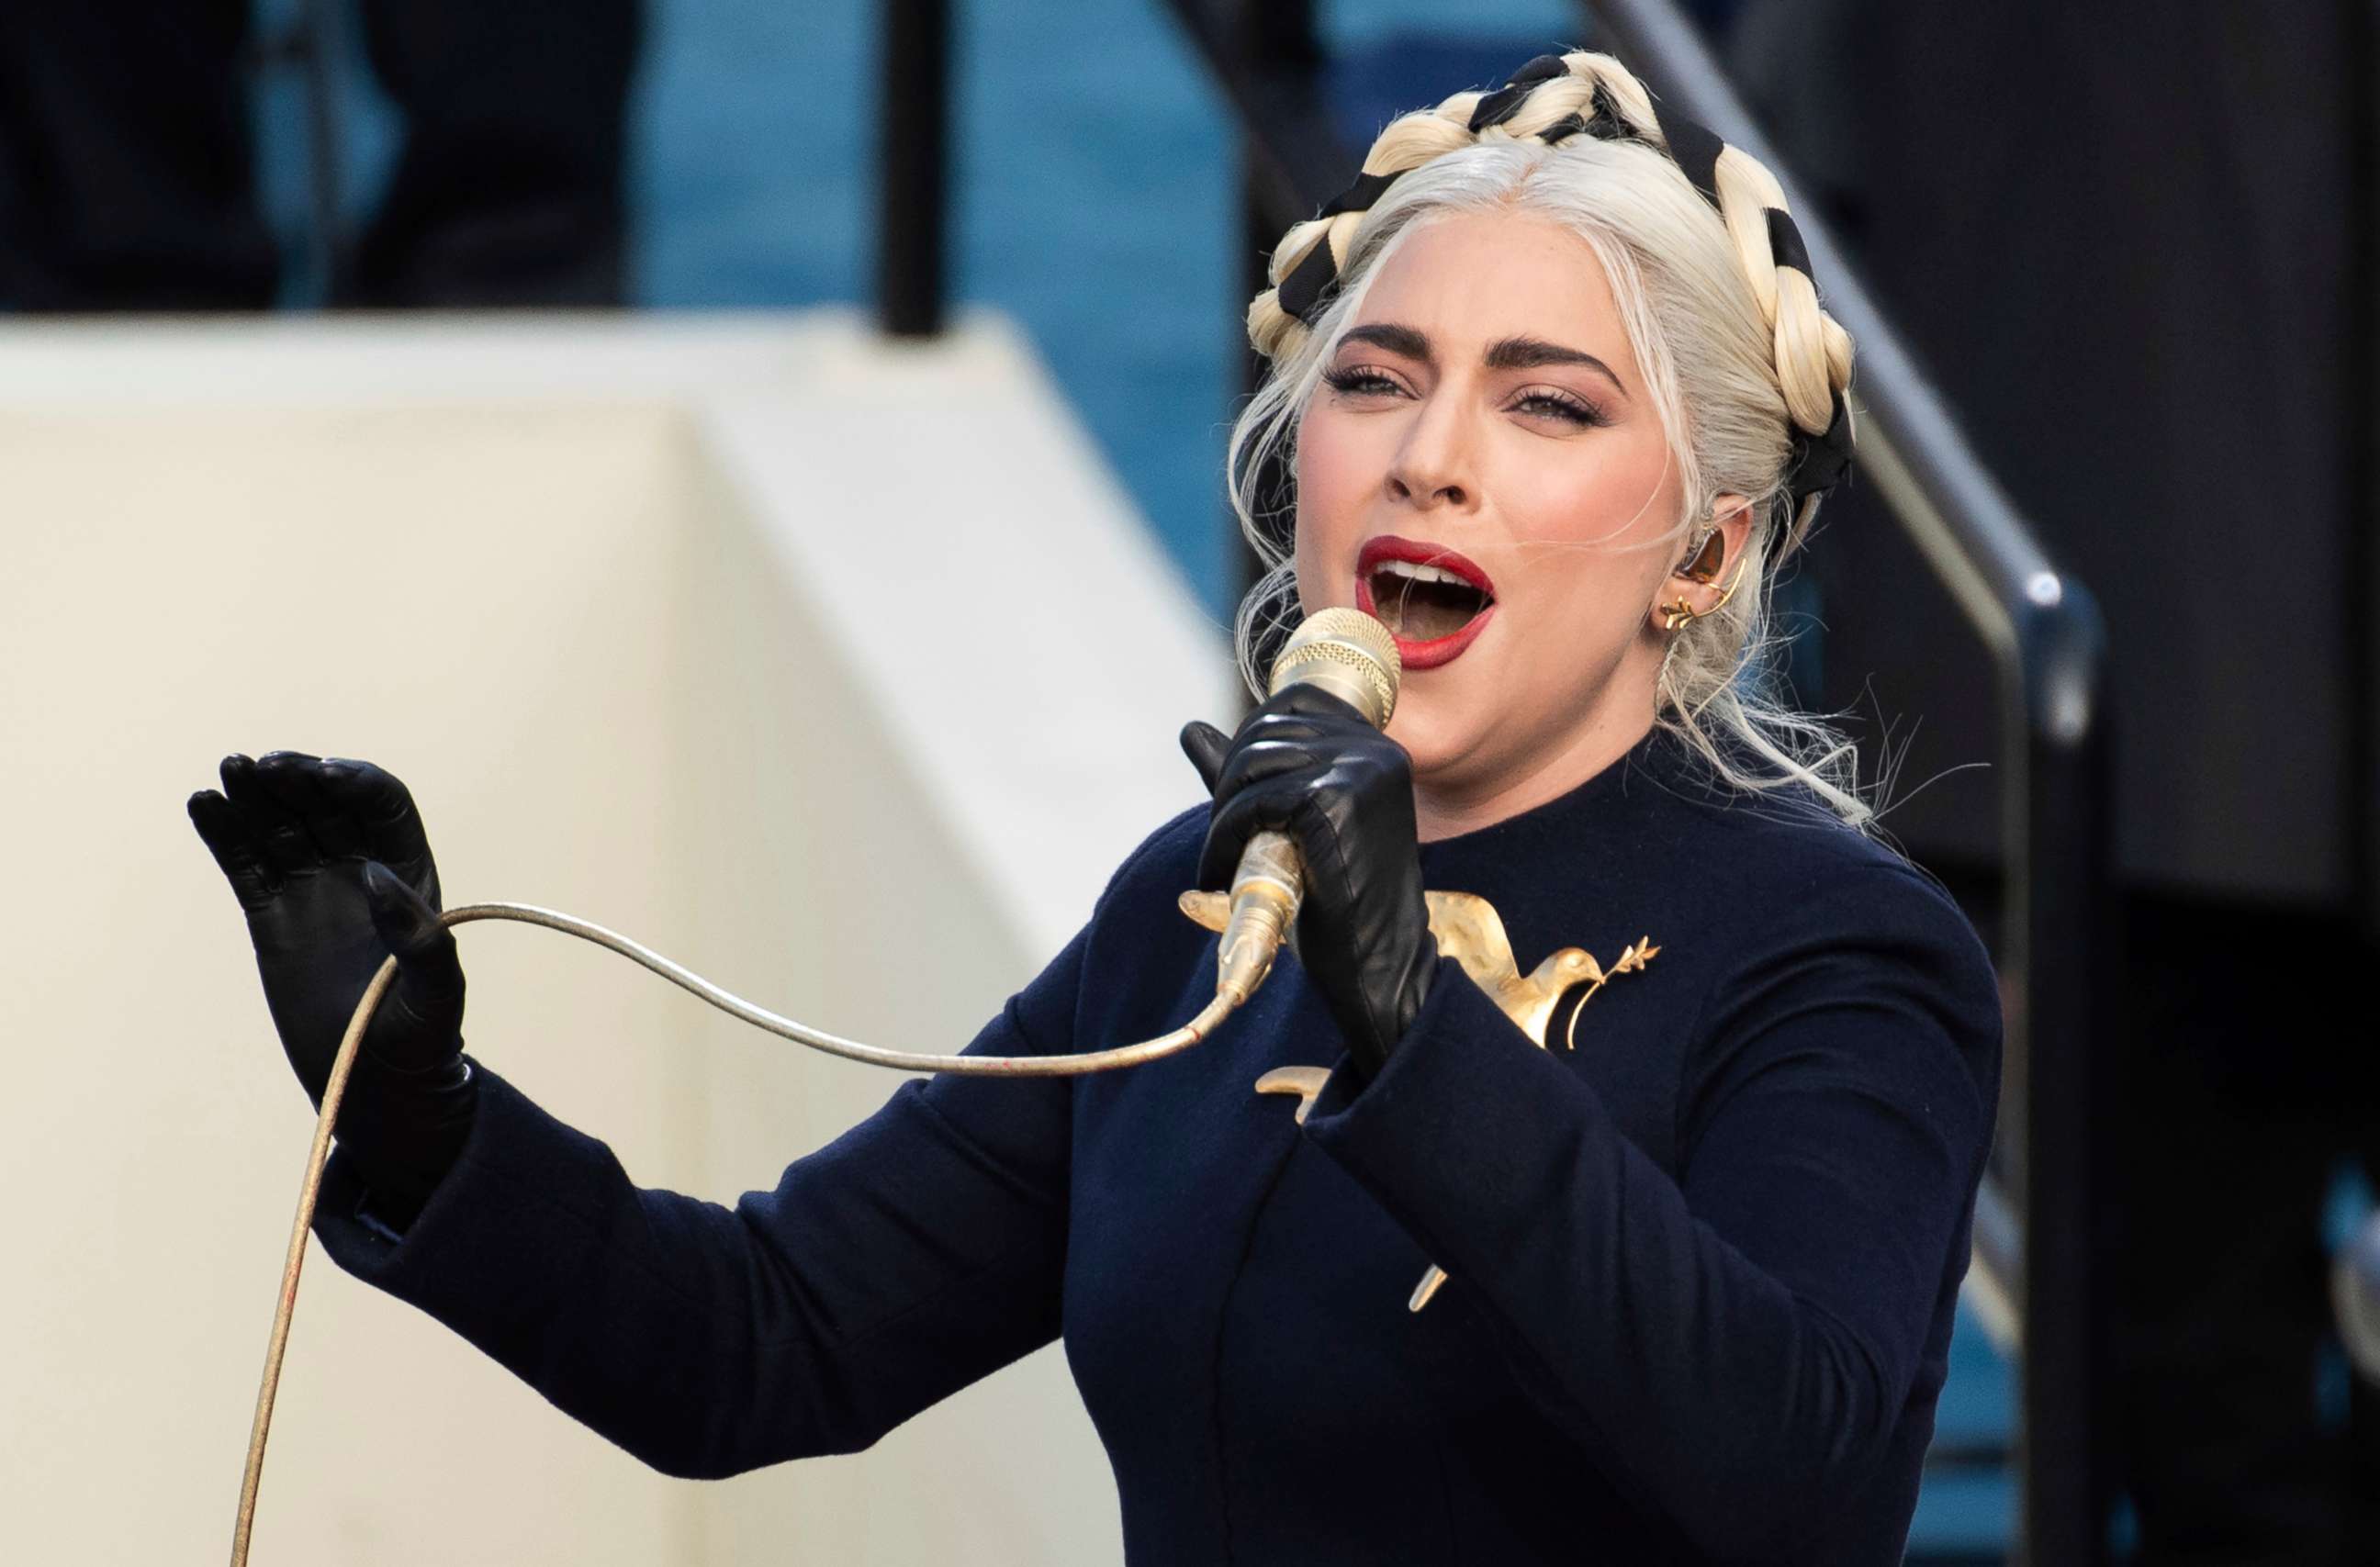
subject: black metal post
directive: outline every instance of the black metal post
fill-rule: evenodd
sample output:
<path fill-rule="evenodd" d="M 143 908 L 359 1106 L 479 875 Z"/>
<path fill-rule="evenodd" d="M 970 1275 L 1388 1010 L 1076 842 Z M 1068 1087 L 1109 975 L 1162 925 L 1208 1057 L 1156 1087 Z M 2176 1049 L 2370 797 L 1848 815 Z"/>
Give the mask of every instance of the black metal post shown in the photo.
<path fill-rule="evenodd" d="M 2018 1297 L 2022 1329 L 2017 1463 L 2020 1482 L 2020 1560 L 2035 1567 L 2083 1567 L 2108 1560 L 2113 1496 L 2110 1257 L 2113 1242 L 2105 1129 L 2114 1110 L 2109 991 L 2102 977 L 2116 971 L 2118 918 L 2108 858 L 2114 739 L 2105 712 L 2099 625 L 2051 617 L 2022 626 L 2032 688 L 2025 693 L 2026 727 L 2009 724 L 2009 767 L 2023 780 L 2021 854 L 2011 856 L 2010 903 L 2026 928 L 2027 966 L 2010 1024 L 2026 1041 L 2010 1091 L 2021 1106 L 2018 1199 L 2023 1235 Z"/>
<path fill-rule="evenodd" d="M 2380 264 L 2380 90 L 2374 74 L 2380 69 L 2380 18 L 2369 0 L 2342 0 L 2345 44 L 2352 66 L 2343 75 L 2344 89 L 2350 96 L 2348 210 L 2349 233 L 2349 370 L 2343 401 L 2348 464 L 2343 489 L 2359 516 L 2346 532 L 2348 558 L 2342 562 L 2338 583 L 2345 599 L 2344 626 L 2362 627 L 2349 684 L 2350 748 L 2346 812 L 2355 873 L 2357 907 L 2366 940 L 2380 944 L 2380 628 L 2366 609 L 2380 588 L 2380 303 L 2372 282 Z"/>
<path fill-rule="evenodd" d="M 898 337 L 929 337 L 941 331 L 944 316 L 948 106 L 951 80 L 949 0 L 885 0 L 880 79 L 879 153 L 878 309 L 882 331 Z"/>

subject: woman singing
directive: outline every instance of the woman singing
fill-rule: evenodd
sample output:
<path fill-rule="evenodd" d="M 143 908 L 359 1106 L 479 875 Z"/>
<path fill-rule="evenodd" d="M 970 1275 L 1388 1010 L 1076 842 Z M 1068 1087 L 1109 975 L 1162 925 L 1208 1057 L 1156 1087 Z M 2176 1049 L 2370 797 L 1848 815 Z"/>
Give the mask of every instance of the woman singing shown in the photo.
<path fill-rule="evenodd" d="M 703 1477 L 866 1445 L 932 1403 L 1058 1336 L 1112 1461 L 1133 1563 L 1897 1562 L 1929 1436 L 1997 1096 L 2000 1026 L 1993 975 L 1970 926 L 1927 878 L 1869 836 L 1847 744 L 1765 686 L 1767 587 L 1845 461 L 1850 343 L 1824 314 L 1776 182 L 1752 159 L 1670 116 L 1609 56 L 1572 53 L 1391 124 L 1347 195 L 1285 237 L 1248 321 L 1272 370 L 1232 441 L 1242 520 L 1275 568 L 1240 617 L 1243 660 L 1291 607 L 1366 609 L 1396 633 L 1404 684 L 1385 735 L 1330 696 L 1291 686 L 1229 735 L 1194 723 L 1183 741 L 1213 798 L 1161 827 L 1117 870 L 1084 929 L 973 1041 L 978 1054 L 1062 1054 L 1163 1035 L 1213 994 L 1216 937 L 1176 907 L 1184 889 L 1224 887 L 1251 833 L 1285 829 L 1309 872 L 1294 956 L 1207 1043 L 1147 1066 L 1088 1076 L 910 1080 L 875 1115 L 731 1209 L 631 1184 L 611 1154 L 460 1053 L 463 984 L 423 831 L 402 784 L 370 765 L 285 753 L 230 759 L 190 812 L 245 907 L 273 1017 L 294 1067 L 318 1100 L 345 1021 L 386 952 L 403 966 L 359 1058 L 316 1233 L 342 1267 L 444 1320 L 563 1408 L 662 1471 Z M 1510 941 L 1519 989 L 1484 984 L 1458 960 L 1451 893 L 1486 901 Z M 1257 514 L 1257 470 L 1278 451 L 1294 480 L 1293 541 L 1275 541 Z"/>

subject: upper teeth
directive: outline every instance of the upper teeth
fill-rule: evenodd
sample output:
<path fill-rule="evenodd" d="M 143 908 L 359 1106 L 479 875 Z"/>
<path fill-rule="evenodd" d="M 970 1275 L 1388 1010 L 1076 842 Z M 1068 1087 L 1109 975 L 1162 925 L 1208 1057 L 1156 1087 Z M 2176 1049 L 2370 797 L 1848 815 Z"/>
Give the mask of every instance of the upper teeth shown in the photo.
<path fill-rule="evenodd" d="M 1401 560 L 1385 560 L 1375 564 L 1374 572 L 1385 572 L 1422 582 L 1437 582 L 1475 588 L 1471 579 L 1457 573 L 1439 567 Z"/>

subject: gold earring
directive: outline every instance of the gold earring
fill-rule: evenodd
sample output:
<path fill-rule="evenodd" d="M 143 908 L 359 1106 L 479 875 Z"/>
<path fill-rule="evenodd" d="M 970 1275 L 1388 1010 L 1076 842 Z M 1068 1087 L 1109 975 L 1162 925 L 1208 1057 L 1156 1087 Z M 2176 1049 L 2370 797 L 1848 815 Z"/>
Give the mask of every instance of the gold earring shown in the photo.
<path fill-rule="evenodd" d="M 1665 630 L 1674 633 L 1690 622 L 1717 613 L 1729 602 L 1742 579 L 1748 558 L 1739 563 L 1736 572 L 1720 596 L 1708 609 L 1697 611 L 1682 596 L 1671 602 L 1659 607 L 1665 611 Z"/>

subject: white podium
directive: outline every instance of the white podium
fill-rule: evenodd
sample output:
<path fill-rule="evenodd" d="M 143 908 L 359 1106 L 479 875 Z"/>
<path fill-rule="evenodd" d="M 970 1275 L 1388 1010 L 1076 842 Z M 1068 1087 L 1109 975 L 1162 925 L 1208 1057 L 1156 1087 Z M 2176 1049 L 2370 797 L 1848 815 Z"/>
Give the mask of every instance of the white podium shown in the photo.
<path fill-rule="evenodd" d="M 842 1033 L 905 1049 L 954 1050 L 1072 934 L 1121 856 L 1199 789 L 1172 736 L 1184 719 L 1232 711 L 1226 649 L 1011 328 L 978 317 L 937 346 L 886 347 L 854 315 L 15 324 L 0 330 L 0 811 L 14 829 L 0 947 L 10 954 L 0 1136 L 0 1230 L 11 1236 L 0 1495 L 16 1559 L 131 1563 L 212 1560 L 224 1549 L 309 1117 L 273 1043 L 236 905 L 181 811 L 222 752 L 282 747 L 372 758 L 414 787 L 453 903 L 496 897 L 557 906 L 624 930 L 761 1003 Z M 268 1563 L 1113 1563 L 1121 1549 L 1112 1480 L 1057 1350 L 1047 1350 L 915 1420 L 870 1452 L 701 1486 L 650 1475 L 431 1322 L 346 1279 L 317 1251 L 309 1265 L 267 1466 L 254 1561 Z M 869 1112 L 895 1080 L 747 1031 L 625 962 L 545 931 L 485 924 L 462 932 L 472 1048 L 558 1115 L 611 1143 L 636 1179 L 728 1201 Z M 828 922 L 817 888 L 869 893 Z M 880 983 L 927 961 L 932 984 Z"/>

